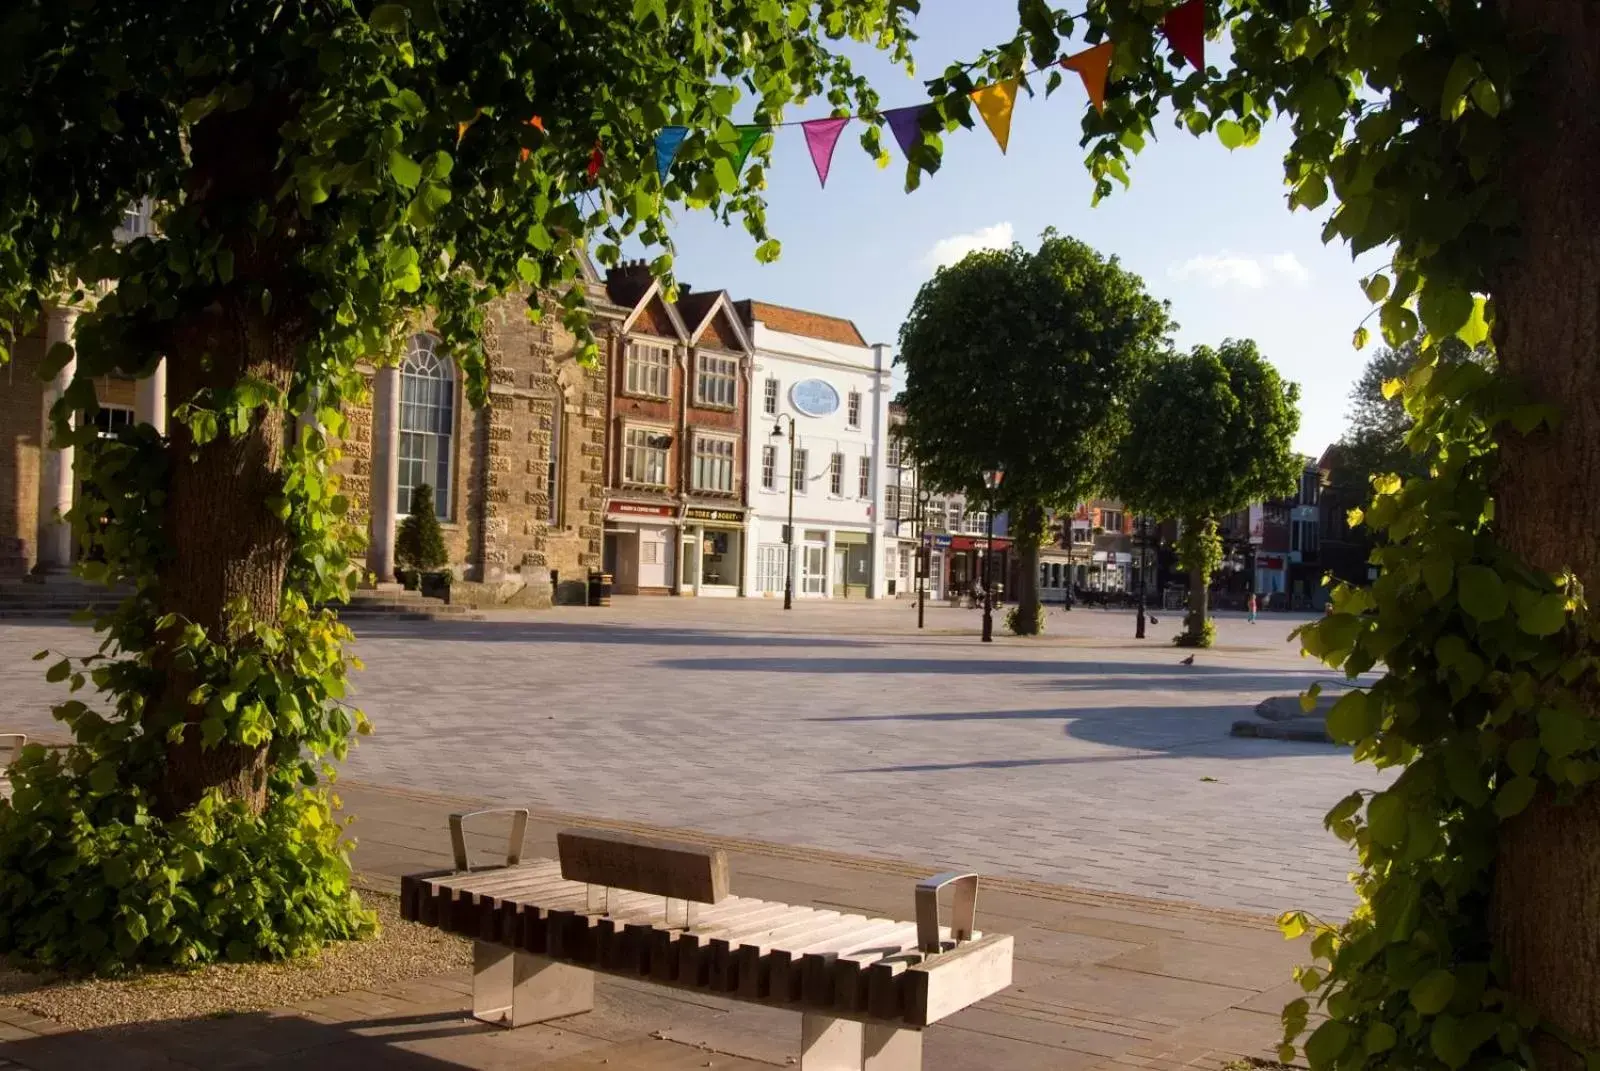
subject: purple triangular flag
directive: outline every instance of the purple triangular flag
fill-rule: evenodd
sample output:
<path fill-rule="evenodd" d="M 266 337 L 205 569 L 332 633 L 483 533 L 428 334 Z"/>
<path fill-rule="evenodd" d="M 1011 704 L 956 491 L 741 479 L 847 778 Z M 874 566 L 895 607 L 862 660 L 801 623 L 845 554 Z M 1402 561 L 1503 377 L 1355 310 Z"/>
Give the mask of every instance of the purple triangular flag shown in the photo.
<path fill-rule="evenodd" d="M 832 118 L 808 121 L 801 124 L 820 183 L 824 188 L 831 166 L 831 158 L 842 129 L 849 121 L 848 117 Z"/>
<path fill-rule="evenodd" d="M 892 132 L 903 154 L 909 158 L 911 149 L 920 139 L 920 117 L 931 105 L 916 105 L 888 110 L 882 113 Z"/>

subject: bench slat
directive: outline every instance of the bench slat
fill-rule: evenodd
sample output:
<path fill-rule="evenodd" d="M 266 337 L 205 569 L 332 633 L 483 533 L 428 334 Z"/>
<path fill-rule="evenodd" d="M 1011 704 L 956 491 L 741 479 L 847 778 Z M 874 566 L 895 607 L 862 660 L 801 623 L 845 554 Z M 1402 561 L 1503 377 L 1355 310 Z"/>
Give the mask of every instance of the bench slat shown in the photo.
<path fill-rule="evenodd" d="M 728 896 L 728 865 L 725 851 L 605 832 L 564 830 L 556 835 L 561 874 L 571 880 L 704 903 L 717 903 Z"/>

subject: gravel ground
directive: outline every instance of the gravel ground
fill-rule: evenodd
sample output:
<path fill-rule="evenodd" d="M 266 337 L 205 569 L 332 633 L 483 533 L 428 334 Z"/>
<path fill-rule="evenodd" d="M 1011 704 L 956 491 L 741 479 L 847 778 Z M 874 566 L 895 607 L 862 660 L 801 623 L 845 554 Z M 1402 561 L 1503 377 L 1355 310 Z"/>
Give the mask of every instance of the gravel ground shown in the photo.
<path fill-rule="evenodd" d="M 332 945 L 314 961 L 259 965 L 217 965 L 186 972 L 160 971 L 115 980 L 71 979 L 0 967 L 0 1005 L 12 1005 L 78 1030 L 132 1023 L 202 1018 L 274 1009 L 343 992 L 381 987 L 471 964 L 471 946 L 467 941 L 401 920 L 397 898 L 368 890 L 363 899 L 379 916 L 380 932 L 374 939 Z"/>

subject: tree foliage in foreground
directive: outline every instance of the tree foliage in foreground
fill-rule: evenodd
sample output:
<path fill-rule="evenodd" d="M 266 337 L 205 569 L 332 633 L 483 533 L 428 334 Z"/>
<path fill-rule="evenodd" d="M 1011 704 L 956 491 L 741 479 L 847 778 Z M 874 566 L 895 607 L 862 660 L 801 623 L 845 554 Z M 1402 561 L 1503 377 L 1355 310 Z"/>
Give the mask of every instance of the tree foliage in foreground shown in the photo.
<path fill-rule="evenodd" d="M 1132 510 L 1179 520 L 1181 528 L 1177 549 L 1190 584 L 1189 607 L 1178 643 L 1184 646 L 1210 646 L 1215 629 L 1207 614 L 1210 578 L 1222 558 L 1219 519 L 1254 502 L 1292 493 L 1303 467 L 1292 443 L 1300 422 L 1298 385 L 1283 382 L 1251 340 L 1228 340 L 1217 351 L 1204 346 L 1160 361 L 1136 391 L 1130 406 L 1130 431 L 1117 446 L 1109 467 L 1109 486 Z"/>
<path fill-rule="evenodd" d="M 1115 50 L 1104 113 L 1085 107 L 1081 130 L 1098 196 L 1108 195 L 1164 117 L 1233 149 L 1255 143 L 1264 122 L 1282 116 L 1293 135 L 1284 160 L 1289 207 L 1322 214 L 1325 240 L 1390 257 L 1363 285 L 1387 346 L 1420 346 L 1402 389 L 1415 425 L 1407 440 L 1429 474 L 1382 484 L 1364 518 L 1386 541 L 1371 589 L 1336 588 L 1334 612 L 1304 632 L 1306 649 L 1352 674 L 1382 666 L 1384 683 L 1345 700 L 1331 726 L 1363 759 L 1398 773 L 1388 788 L 1343 800 L 1326 821 L 1361 854 L 1360 907 L 1348 921 L 1315 926 L 1316 965 L 1301 980 L 1328 1016 L 1302 1042 L 1312 1068 L 1592 1068 L 1600 1061 L 1600 631 L 1586 597 L 1600 578 L 1600 201 L 1593 196 L 1600 167 L 1600 20 L 1590 0 L 1204 0 L 1211 66 L 1200 72 L 1185 64 L 1158 31 L 1169 5 L 1114 0 L 1085 6 L 1021 0 L 1016 37 L 934 80 L 933 96 L 1038 66 L 1054 89 L 1061 50 L 1110 39 Z M 1497 371 L 1438 363 L 1438 345 L 1453 337 L 1471 347 L 1492 341 Z M 1285 1009 L 1286 1040 L 1298 1040 L 1310 1024 L 1306 1002 Z M 966 98 L 952 95 L 938 110 L 946 125 L 973 121 Z M 937 166 L 938 133 L 931 128 L 917 167 Z M 1223 31 L 1231 54 L 1215 56 Z"/>
<path fill-rule="evenodd" d="M 1170 322 L 1164 304 L 1148 295 L 1140 278 L 1079 241 L 1047 231 L 1036 253 L 1020 248 L 976 252 L 943 269 L 921 288 L 901 332 L 899 361 L 905 369 L 903 438 L 930 485 L 965 492 L 970 501 L 992 505 L 982 479 L 985 469 L 1005 469 L 997 507 L 1010 512 L 1022 586 L 1014 620 L 1025 635 L 1038 631 L 1038 557 L 1050 509 L 1075 504 L 1099 486 L 1109 448 L 1125 431 L 1127 391 L 1165 345 Z"/>
<path fill-rule="evenodd" d="M 486 396 L 485 306 L 512 290 L 559 294 L 568 326 L 585 331 L 584 292 L 575 281 L 580 246 L 613 263 L 626 235 L 666 248 L 653 268 L 670 271 L 665 222 L 674 203 L 741 219 L 770 259 L 762 197 L 772 138 L 761 137 L 741 174 L 733 109 L 743 99 L 762 123 L 807 98 L 876 116 L 877 98 L 833 43 L 863 41 L 904 62 L 911 3 L 900 0 L 558 0 L 554 2 L 190 0 L 18 2 L 0 12 L 0 323 L 26 331 L 56 302 L 79 304 L 75 375 L 53 417 L 56 442 L 87 444 L 96 376 L 143 373 L 167 359 L 170 435 L 140 425 L 97 450 L 73 524 L 94 558 L 82 571 L 135 592 L 101 626 L 104 644 L 94 657 L 56 660 L 48 678 L 71 681 L 75 696 L 55 709 L 76 740 L 64 756 L 31 748 L 15 768 L 15 798 L 0 807 L 0 951 L 89 968 L 292 955 L 372 926 L 353 894 L 326 784 L 362 719 L 344 703 L 347 630 L 316 604 L 345 595 L 360 551 L 333 468 L 344 406 L 364 394 L 359 362 L 396 360 L 398 345 L 425 317 L 477 403 Z M 658 181 L 651 143 L 668 123 L 690 129 L 669 182 Z M 157 232 L 118 246 L 113 229 L 141 198 L 157 205 Z M 46 357 L 47 377 L 73 356 L 65 345 Z"/>

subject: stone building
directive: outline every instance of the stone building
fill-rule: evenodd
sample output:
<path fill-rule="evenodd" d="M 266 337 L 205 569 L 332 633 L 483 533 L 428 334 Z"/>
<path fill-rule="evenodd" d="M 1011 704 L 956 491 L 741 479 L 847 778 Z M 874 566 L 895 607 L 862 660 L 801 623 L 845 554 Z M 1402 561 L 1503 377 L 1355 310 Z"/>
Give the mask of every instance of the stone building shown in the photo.
<path fill-rule="evenodd" d="M 601 565 L 607 413 L 607 355 L 618 319 L 590 265 L 584 265 L 601 343 L 599 360 L 589 368 L 579 363 L 577 342 L 553 313 L 531 324 L 522 296 L 509 296 L 491 306 L 486 342 L 491 379 L 489 403 L 479 411 L 468 404 L 461 378 L 425 331 L 412 337 L 399 366 L 368 369 L 369 402 L 347 410 L 349 426 L 339 470 L 355 516 L 365 518 L 369 532 L 368 571 L 380 582 L 394 577 L 394 536 L 418 484 L 432 485 L 456 583 L 453 599 L 479 605 L 537 605 L 581 599 L 587 574 Z M 76 489 L 72 450 L 46 447 L 45 415 L 74 372 L 70 364 L 48 385 L 35 375 L 49 345 L 70 339 L 75 312 L 59 308 L 15 347 L 0 400 L 0 430 L 7 455 L 0 465 L 0 577 L 67 569 L 75 549 L 60 514 L 72 505 Z M 143 380 L 97 379 L 98 422 L 108 431 L 133 420 L 166 426 L 165 371 Z"/>

